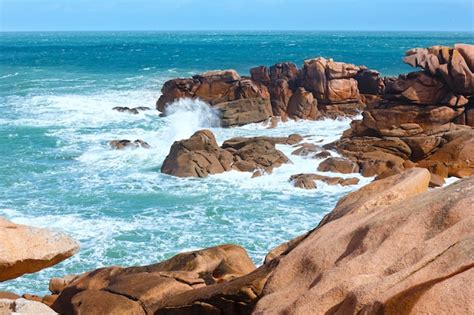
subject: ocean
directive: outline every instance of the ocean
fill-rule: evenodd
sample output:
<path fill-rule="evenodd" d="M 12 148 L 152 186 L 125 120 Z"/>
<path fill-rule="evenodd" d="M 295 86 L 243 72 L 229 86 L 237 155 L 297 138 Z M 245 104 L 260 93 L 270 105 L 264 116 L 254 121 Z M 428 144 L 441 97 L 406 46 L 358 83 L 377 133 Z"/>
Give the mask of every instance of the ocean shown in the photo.
<path fill-rule="evenodd" d="M 50 278 L 111 265 L 131 266 L 155 263 L 181 252 L 226 243 L 238 244 L 245 248 L 256 264 L 260 264 L 270 249 L 316 226 L 325 213 L 332 209 L 340 197 L 369 182 L 372 178 L 361 178 L 359 185 L 346 187 L 330 186 L 318 182 L 318 190 L 295 189 L 288 180 L 291 174 L 316 171 L 319 160 L 290 155 L 294 148 L 283 145 L 278 146 L 293 162 L 276 169 L 273 174 L 251 179 L 251 173 L 228 172 L 203 179 L 183 179 L 161 174 L 160 167 L 173 141 L 188 137 L 198 129 L 209 128 L 214 132 L 219 143 L 234 136 L 286 136 L 295 132 L 308 137 L 307 141 L 321 144 L 336 140 L 349 125 L 350 120 L 290 121 L 270 130 L 260 123 L 229 129 L 215 126 L 215 114 L 206 104 L 196 101 L 182 100 L 172 115 L 162 118 L 155 109 L 135 115 L 113 111 L 114 106 L 146 106 L 153 109 L 164 81 L 177 77 L 185 77 L 208 70 L 232 68 L 247 76 L 251 67 L 292 60 L 300 67 L 304 59 L 322 56 L 375 69 L 388 76 L 413 71 L 400 60 L 407 49 L 435 45 L 452 45 L 459 42 L 474 43 L 473 33 L 352 32 L 33 32 L 29 33 L 0 33 L 0 215 L 15 222 L 62 231 L 79 241 L 82 249 L 75 256 L 53 267 L 0 284 L 0 289 L 21 293 L 46 294 Z M 150 149 L 115 151 L 109 148 L 107 142 L 116 139 L 143 139 L 151 145 Z"/>

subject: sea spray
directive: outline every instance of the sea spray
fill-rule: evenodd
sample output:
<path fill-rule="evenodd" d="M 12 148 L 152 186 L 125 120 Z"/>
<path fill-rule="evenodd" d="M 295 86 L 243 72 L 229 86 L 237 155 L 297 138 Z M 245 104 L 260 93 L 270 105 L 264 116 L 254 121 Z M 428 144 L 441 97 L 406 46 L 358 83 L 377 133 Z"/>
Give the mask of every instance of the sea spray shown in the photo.
<path fill-rule="evenodd" d="M 191 99 L 187 98 L 185 99 L 180 99 L 168 105 L 165 110 L 167 126 L 164 130 L 169 132 L 166 136 L 171 138 L 174 140 L 179 140 L 190 137 L 195 132 L 200 129 L 207 128 L 220 127 L 219 111 L 216 109 L 211 107 L 209 104 L 198 99 Z"/>

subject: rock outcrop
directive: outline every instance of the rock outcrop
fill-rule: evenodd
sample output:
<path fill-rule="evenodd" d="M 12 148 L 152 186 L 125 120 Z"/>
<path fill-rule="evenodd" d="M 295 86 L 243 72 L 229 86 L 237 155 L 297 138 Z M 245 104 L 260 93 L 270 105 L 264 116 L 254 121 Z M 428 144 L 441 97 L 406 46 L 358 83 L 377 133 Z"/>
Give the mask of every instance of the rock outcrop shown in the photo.
<path fill-rule="evenodd" d="M 291 314 L 410 314 L 430 313 L 445 314 L 468 314 L 474 311 L 470 298 L 474 292 L 472 284 L 474 238 L 472 231 L 474 227 L 473 206 L 474 178 L 465 179 L 445 188 L 422 193 L 428 189 L 429 174 L 426 170 L 414 169 L 401 174 L 372 183 L 342 199 L 335 208 L 316 229 L 303 237 L 295 247 L 285 252 L 266 283 L 261 297 L 253 313 L 258 314 L 286 313 Z"/>
<path fill-rule="evenodd" d="M 170 152 L 164 161 L 161 169 L 162 173 L 182 177 L 206 177 L 210 174 L 218 174 L 232 169 L 233 157 L 231 153 L 222 149 L 218 146 L 215 138 L 211 131 L 207 130 L 201 130 L 192 135 L 189 139 L 182 140 L 174 142 L 171 147 Z"/>
<path fill-rule="evenodd" d="M 0 217 L 0 281 L 13 279 L 27 273 L 33 273 L 56 264 L 68 258 L 77 252 L 79 248 L 78 244 L 66 235 L 45 229 L 16 224 Z"/>
<path fill-rule="evenodd" d="M 396 173 L 416 165 L 427 168 L 435 174 L 443 177 L 452 176 L 464 177 L 474 174 L 474 159 L 472 153 L 472 137 L 474 133 L 472 121 L 474 105 L 472 100 L 474 88 L 473 63 L 474 45 L 455 45 L 454 48 L 437 46 L 425 49 L 416 49 L 408 51 L 404 61 L 411 65 L 421 67 L 422 71 L 414 72 L 394 78 L 385 78 L 384 83 L 384 93 L 380 96 L 381 100 L 366 108 L 362 114 L 362 120 L 356 120 L 351 123 L 351 129 L 345 132 L 342 139 L 325 147 L 333 149 L 357 162 L 363 175 L 368 176 Z M 379 93 L 380 89 L 372 89 L 367 88 L 365 92 L 375 92 Z"/>
<path fill-rule="evenodd" d="M 241 77 L 235 70 L 213 71 L 187 78 L 167 81 L 162 88 L 162 95 L 157 102 L 157 109 L 162 112 L 175 101 L 182 98 L 200 99 L 221 111 L 222 119 L 222 125 L 226 127 L 267 120 L 271 116 L 279 116 L 284 120 L 288 117 L 295 119 L 308 119 L 313 120 L 325 117 L 336 118 L 340 116 L 352 116 L 358 114 L 364 106 L 358 88 L 359 81 L 364 85 L 364 91 L 371 92 L 383 89 L 383 82 L 377 72 L 353 65 L 334 61 L 320 57 L 306 61 L 300 71 L 295 64 L 288 62 L 276 64 L 268 68 L 264 66 L 255 67 L 250 70 L 251 78 Z"/>
<path fill-rule="evenodd" d="M 293 144 L 302 140 L 302 137 L 298 135 L 291 135 L 288 137 L 274 138 L 270 137 L 259 137 L 247 138 L 243 137 L 233 138 L 226 141 L 219 147 L 212 132 L 208 130 L 202 130 L 197 132 L 188 139 L 177 141 L 173 144 L 168 155 L 163 163 L 161 170 L 163 173 L 180 177 L 206 177 L 210 174 L 216 174 L 232 170 L 236 170 L 246 172 L 254 172 L 255 176 L 265 173 L 271 173 L 274 168 L 290 161 L 282 152 L 276 149 L 275 144 Z"/>

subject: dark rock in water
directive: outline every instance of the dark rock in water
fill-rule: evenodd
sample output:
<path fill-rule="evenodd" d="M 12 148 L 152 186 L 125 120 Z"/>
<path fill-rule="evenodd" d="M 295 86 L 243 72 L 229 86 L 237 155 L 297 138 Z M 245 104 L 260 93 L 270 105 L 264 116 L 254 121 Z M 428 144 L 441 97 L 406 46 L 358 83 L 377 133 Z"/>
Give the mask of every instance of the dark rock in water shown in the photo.
<path fill-rule="evenodd" d="M 354 177 L 348 178 L 336 177 L 332 177 L 309 173 L 310 174 L 298 174 L 290 176 L 290 181 L 292 181 L 295 187 L 307 189 L 313 189 L 317 188 L 315 181 L 321 181 L 326 183 L 330 185 L 340 185 L 342 186 L 355 185 L 359 183 L 359 179 Z"/>
<path fill-rule="evenodd" d="M 125 107 L 117 106 L 119 107 L 115 107 L 112 109 L 121 112 L 127 112 L 133 114 L 139 114 L 140 111 L 144 111 L 149 110 L 151 109 L 148 107 L 142 107 L 144 106 L 131 108 L 129 107 Z"/>
<path fill-rule="evenodd" d="M 150 148 L 150 145 L 146 142 L 140 139 L 138 139 L 132 142 L 132 141 L 124 139 L 125 140 L 115 140 L 109 141 L 109 145 L 114 149 L 121 150 L 128 148 Z"/>

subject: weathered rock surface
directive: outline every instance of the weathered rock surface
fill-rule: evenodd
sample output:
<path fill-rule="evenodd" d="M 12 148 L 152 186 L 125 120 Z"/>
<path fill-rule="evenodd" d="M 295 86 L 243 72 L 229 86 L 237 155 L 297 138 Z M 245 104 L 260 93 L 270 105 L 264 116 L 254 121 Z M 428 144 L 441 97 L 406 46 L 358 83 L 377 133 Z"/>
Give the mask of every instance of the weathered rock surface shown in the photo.
<path fill-rule="evenodd" d="M 137 139 L 133 141 L 125 139 L 121 140 L 113 140 L 109 141 L 109 144 L 111 148 L 118 150 L 128 149 L 141 148 L 150 148 L 150 145 L 146 142 L 140 139 Z"/>
<path fill-rule="evenodd" d="M 123 268 L 117 267 L 101 268 L 78 277 L 64 288 L 52 306 L 55 311 L 66 314 L 117 314 L 121 313 L 134 314 L 154 314 L 165 302 L 182 293 L 199 289 L 215 284 L 226 283 L 231 280 L 250 273 L 255 270 L 255 267 L 243 248 L 233 245 L 222 245 L 216 247 L 180 254 L 160 263 L 148 266 Z"/>
<path fill-rule="evenodd" d="M 474 227 L 473 206 L 474 178 L 463 180 L 445 188 L 423 193 L 428 188 L 429 174 L 426 170 L 415 169 L 371 184 L 341 200 L 336 207 L 321 224 L 281 258 L 264 287 L 263 296 L 256 305 L 254 314 L 286 313 L 291 314 L 413 314 L 425 313 L 468 314 L 474 311 L 470 298 L 474 292 L 472 281 L 474 238 L 472 232 Z"/>
<path fill-rule="evenodd" d="M 215 137 L 210 130 L 201 130 L 192 135 L 189 139 L 182 140 L 174 142 L 167 157 L 164 160 L 161 170 L 163 173 L 180 177 L 205 177 L 211 174 L 215 174 L 230 170 L 233 162 L 233 157 L 231 153 L 218 147 Z"/>
<path fill-rule="evenodd" d="M 220 112 L 221 116 L 221 126 L 226 127 L 239 126 L 251 123 L 255 123 L 265 121 L 272 117 L 272 107 L 269 99 L 253 98 L 243 99 L 220 103 L 215 106 Z"/>
<path fill-rule="evenodd" d="M 356 163 L 347 159 L 343 158 L 334 157 L 330 157 L 321 162 L 318 167 L 318 171 L 327 172 L 334 172 L 346 174 L 353 173 L 357 173 L 359 170 L 359 165 Z"/>
<path fill-rule="evenodd" d="M 298 135 L 291 135 L 288 137 L 274 138 L 270 137 L 259 137 L 247 138 L 243 137 L 233 138 L 225 141 L 221 147 L 218 146 L 214 136 L 209 130 L 202 130 L 197 132 L 188 139 L 175 142 L 172 146 L 169 154 L 163 163 L 161 171 L 164 173 L 180 177 L 205 177 L 211 174 L 216 174 L 232 170 L 237 170 L 247 172 L 253 172 L 257 171 L 271 173 L 274 168 L 290 161 L 282 152 L 276 149 L 275 144 L 279 143 L 284 144 L 293 144 L 302 140 L 302 137 Z"/>
<path fill-rule="evenodd" d="M 13 279 L 27 273 L 33 273 L 56 264 L 68 258 L 77 252 L 79 248 L 78 244 L 66 235 L 45 229 L 16 224 L 0 217 L 0 281 Z"/>
<path fill-rule="evenodd" d="M 321 181 L 327 184 L 332 185 L 339 185 L 343 186 L 354 185 L 358 184 L 359 180 L 360 179 L 353 177 L 350 178 L 334 177 L 325 176 L 317 174 L 307 173 L 305 174 L 296 174 L 291 176 L 290 179 L 293 183 L 295 187 L 306 189 L 316 189 L 317 187 L 315 181 Z"/>
<path fill-rule="evenodd" d="M 317 107 L 317 102 L 312 93 L 307 91 L 302 87 L 297 89 L 288 102 L 287 113 L 290 118 L 305 119 L 314 120 L 321 117 Z"/>

